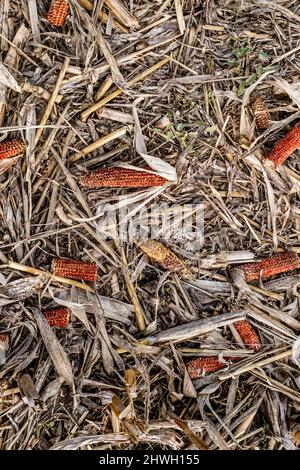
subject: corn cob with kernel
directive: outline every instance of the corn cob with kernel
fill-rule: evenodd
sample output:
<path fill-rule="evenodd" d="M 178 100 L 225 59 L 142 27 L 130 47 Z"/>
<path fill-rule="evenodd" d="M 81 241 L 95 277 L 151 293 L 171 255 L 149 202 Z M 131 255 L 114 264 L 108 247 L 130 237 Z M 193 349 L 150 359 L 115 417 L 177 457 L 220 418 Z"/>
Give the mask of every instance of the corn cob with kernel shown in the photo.
<path fill-rule="evenodd" d="M 270 165 L 274 168 L 276 168 L 282 164 L 296 149 L 300 148 L 300 124 L 296 124 L 294 128 L 289 131 L 287 135 L 277 142 L 277 143 L 265 158 L 265 163 Z"/>
<path fill-rule="evenodd" d="M 252 326 L 249 322 L 245 320 L 242 320 L 233 324 L 239 334 L 245 346 L 250 349 L 258 351 L 261 347 L 261 345 L 260 340 L 258 335 Z"/>
<path fill-rule="evenodd" d="M 51 327 L 55 327 L 64 328 L 68 326 L 69 324 L 70 314 L 68 309 L 66 308 L 58 308 L 54 309 L 48 309 L 44 311 L 43 312 L 44 315 L 48 323 Z"/>
<path fill-rule="evenodd" d="M 297 253 L 291 252 L 284 252 L 262 260 L 256 263 L 247 263 L 240 266 L 244 274 L 246 282 L 250 282 L 256 280 L 262 279 L 266 279 L 274 275 L 279 274 L 290 271 L 296 269 L 300 267 L 300 259 Z"/>
<path fill-rule="evenodd" d="M 241 358 L 233 357 L 228 357 L 224 358 L 224 362 L 219 360 L 216 356 L 210 357 L 203 357 L 195 358 L 190 361 L 186 364 L 187 370 L 192 380 L 200 377 L 204 373 L 209 373 L 214 372 L 228 366 L 232 362 L 236 362 Z"/>
<path fill-rule="evenodd" d="M 58 27 L 62 27 L 64 24 L 67 16 L 69 12 L 69 2 L 66 0 L 52 0 L 48 13 L 47 18 L 49 22 L 53 25 Z"/>
<path fill-rule="evenodd" d="M 139 247 L 144 253 L 148 255 L 151 260 L 158 263 L 162 267 L 166 270 L 173 272 L 177 272 L 182 279 L 189 280 L 192 278 L 192 274 L 183 261 L 174 253 L 170 249 L 166 248 L 163 244 L 159 242 L 154 240 L 149 239 L 139 243 Z"/>
<path fill-rule="evenodd" d="M 94 263 L 85 263 L 80 261 L 62 258 L 55 258 L 52 262 L 52 271 L 55 275 L 67 278 L 81 280 L 92 281 L 96 281 L 97 275 L 97 265 Z"/>
<path fill-rule="evenodd" d="M 0 345 L 5 352 L 7 352 L 9 348 L 9 335 L 7 333 L 4 333 L 0 334 Z"/>
<path fill-rule="evenodd" d="M 236 362 L 241 359 L 237 357 L 228 357 L 224 358 L 224 362 L 222 362 L 215 356 L 211 357 L 206 357 L 196 358 L 190 361 L 186 365 L 187 369 L 191 378 L 194 379 L 200 377 L 203 373 L 207 373 L 216 371 L 222 369 L 230 363 Z M 257 351 L 261 348 L 261 344 L 258 336 L 256 332 L 250 323 L 245 320 L 234 323 L 234 326 L 239 334 L 245 346 L 249 349 Z"/>
<path fill-rule="evenodd" d="M 142 171 L 127 168 L 117 167 L 111 167 L 109 168 L 97 169 L 81 175 L 80 182 L 83 187 L 92 188 L 98 188 L 102 187 L 111 188 L 139 188 L 161 186 L 169 181 L 159 175 Z"/>
<path fill-rule="evenodd" d="M 253 111 L 256 121 L 257 127 L 260 129 L 267 129 L 270 123 L 270 114 L 268 109 L 263 99 L 259 96 L 257 96 L 254 100 L 252 106 Z"/>
<path fill-rule="evenodd" d="M 0 143 L 0 160 L 5 160 L 15 156 L 23 154 L 26 148 L 25 143 L 20 139 L 12 139 L 14 140 L 9 140 L 1 142 Z"/>

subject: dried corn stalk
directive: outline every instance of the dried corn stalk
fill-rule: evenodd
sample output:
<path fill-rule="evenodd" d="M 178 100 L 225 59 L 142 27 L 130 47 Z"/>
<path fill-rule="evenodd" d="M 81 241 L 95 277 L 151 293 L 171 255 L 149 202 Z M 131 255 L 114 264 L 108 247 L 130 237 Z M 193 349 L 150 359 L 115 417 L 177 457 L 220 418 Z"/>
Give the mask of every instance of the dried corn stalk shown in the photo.
<path fill-rule="evenodd" d="M 192 278 L 192 274 L 183 261 L 174 253 L 170 249 L 166 248 L 163 244 L 157 241 L 149 239 L 141 242 L 139 244 L 140 249 L 149 256 L 151 260 L 158 263 L 162 267 L 166 270 L 173 272 L 177 272 L 182 279 L 188 280 Z"/>

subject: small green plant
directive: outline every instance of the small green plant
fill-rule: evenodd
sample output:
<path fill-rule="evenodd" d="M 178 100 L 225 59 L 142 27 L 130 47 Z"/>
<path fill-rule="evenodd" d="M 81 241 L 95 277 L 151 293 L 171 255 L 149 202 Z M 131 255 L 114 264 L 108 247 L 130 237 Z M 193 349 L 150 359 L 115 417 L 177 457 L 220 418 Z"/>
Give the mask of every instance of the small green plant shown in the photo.
<path fill-rule="evenodd" d="M 274 67 L 264 67 L 260 65 L 256 68 L 256 72 L 252 73 L 248 78 L 240 83 L 237 93 L 238 96 L 242 96 L 246 88 L 253 84 L 261 75 L 267 71 L 271 71 L 274 70 Z"/>
<path fill-rule="evenodd" d="M 239 73 L 241 68 L 243 59 L 245 58 L 250 50 L 250 47 L 248 38 L 246 38 L 242 43 L 239 41 L 235 41 L 232 48 L 231 53 L 233 58 L 230 62 L 230 65 L 237 68 L 236 69 L 237 73 Z"/>
<path fill-rule="evenodd" d="M 180 145 L 182 149 L 188 150 L 189 152 L 194 151 L 192 147 L 189 143 L 190 137 L 190 133 L 187 129 L 188 125 L 181 122 L 177 124 L 174 123 L 174 118 L 172 112 L 168 112 L 167 114 L 170 121 L 164 129 L 154 128 L 154 132 L 162 137 L 167 142 L 173 142 L 177 141 Z"/>

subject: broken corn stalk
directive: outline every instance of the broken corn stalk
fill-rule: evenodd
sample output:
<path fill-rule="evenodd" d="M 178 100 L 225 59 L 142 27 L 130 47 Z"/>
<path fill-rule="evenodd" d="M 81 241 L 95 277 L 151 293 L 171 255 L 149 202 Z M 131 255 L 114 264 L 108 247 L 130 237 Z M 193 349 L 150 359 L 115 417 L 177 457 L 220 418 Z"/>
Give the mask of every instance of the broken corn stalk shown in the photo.
<path fill-rule="evenodd" d="M 58 27 L 62 27 L 64 24 L 67 16 L 69 12 L 69 2 L 66 0 L 52 0 L 48 13 L 47 18 L 49 22 L 53 25 Z"/>
<path fill-rule="evenodd" d="M 131 188 L 135 187 L 137 188 L 161 186 L 169 181 L 159 175 L 142 171 L 127 168 L 117 167 L 111 167 L 91 171 L 86 174 L 81 175 L 80 180 L 81 186 L 89 188 L 98 188 L 102 187 L 111 188 Z"/>
<path fill-rule="evenodd" d="M 274 168 L 276 168 L 284 162 L 296 149 L 300 148 L 300 124 L 298 124 L 291 130 L 290 130 L 286 136 L 277 142 L 277 143 L 274 147 L 265 158 L 265 163 L 269 163 Z"/>
<path fill-rule="evenodd" d="M 43 312 L 44 315 L 48 323 L 51 327 L 58 327 L 63 328 L 67 327 L 69 323 L 70 315 L 69 310 L 66 308 L 58 308 L 54 309 L 48 309 L 44 311 Z"/>
<path fill-rule="evenodd" d="M 162 267 L 166 270 L 173 272 L 177 272 L 182 279 L 189 280 L 192 278 L 192 274 L 183 261 L 174 253 L 170 249 L 166 248 L 163 244 L 154 240 L 149 239 L 139 243 L 139 247 L 144 253 L 148 255 L 151 260 L 158 263 Z"/>
<path fill-rule="evenodd" d="M 0 334 L 0 344 L 5 352 L 8 351 L 9 347 L 9 335 L 7 333 L 4 333 Z"/>
<path fill-rule="evenodd" d="M 254 100 L 252 106 L 252 107 L 256 121 L 257 127 L 260 129 L 267 129 L 270 123 L 270 113 L 263 99 L 259 96 L 257 96 Z"/>
<path fill-rule="evenodd" d="M 240 270 L 241 268 L 244 273 L 246 283 L 256 280 L 262 279 L 266 279 L 274 275 L 279 274 L 296 269 L 300 267 L 300 259 L 297 253 L 291 252 L 284 252 L 265 259 L 257 263 L 247 263 L 240 266 Z"/>
<path fill-rule="evenodd" d="M 97 275 L 97 267 L 95 263 L 85 263 L 80 261 L 67 259 L 63 258 L 55 258 L 52 262 L 52 271 L 55 275 L 67 278 L 81 280 L 92 281 L 96 281 Z"/>
<path fill-rule="evenodd" d="M 260 340 L 258 335 L 252 326 L 249 322 L 245 320 L 242 320 L 233 324 L 239 334 L 244 344 L 247 348 L 252 349 L 258 351 L 261 347 L 261 345 Z"/>
<path fill-rule="evenodd" d="M 0 160 L 4 160 L 15 156 L 20 155 L 25 152 L 26 147 L 24 142 L 20 139 L 14 139 L 12 140 L 11 140 L 0 142 Z"/>

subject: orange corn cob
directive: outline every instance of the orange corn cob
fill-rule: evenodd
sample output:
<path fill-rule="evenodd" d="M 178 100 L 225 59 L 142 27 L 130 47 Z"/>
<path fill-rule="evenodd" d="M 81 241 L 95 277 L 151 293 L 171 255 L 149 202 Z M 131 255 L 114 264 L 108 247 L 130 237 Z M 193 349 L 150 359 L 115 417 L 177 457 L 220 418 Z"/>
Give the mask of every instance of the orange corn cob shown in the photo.
<path fill-rule="evenodd" d="M 166 248 L 163 244 L 154 240 L 149 239 L 139 243 L 139 246 L 142 251 L 147 254 L 152 261 L 156 262 L 166 270 L 173 272 L 177 272 L 182 278 L 188 280 L 192 278 L 192 274 L 190 270 L 186 267 L 185 263 L 174 253 L 170 249 Z"/>
<path fill-rule="evenodd" d="M 21 154 L 25 151 L 26 147 L 24 142 L 20 139 L 15 139 L 13 140 L 9 140 L 1 142 L 0 143 L 0 160 L 4 160 Z"/>
<path fill-rule="evenodd" d="M 55 309 L 48 309 L 43 312 L 44 315 L 48 323 L 51 327 L 58 327 L 63 328 L 67 327 L 69 323 L 70 315 L 69 310 L 66 308 L 57 308 Z"/>
<path fill-rule="evenodd" d="M 251 349 L 258 351 L 261 347 L 260 339 L 259 338 L 256 332 L 252 326 L 248 321 L 244 320 L 234 323 L 234 326 L 239 334 L 245 346 Z"/>
<path fill-rule="evenodd" d="M 3 347 L 4 351 L 8 351 L 9 347 L 9 335 L 7 333 L 3 333 L 1 334 L 0 335 L 0 345 Z"/>
<path fill-rule="evenodd" d="M 127 168 L 117 167 L 111 167 L 91 171 L 86 174 L 81 175 L 80 182 L 83 187 L 94 188 L 104 187 L 109 188 L 129 188 L 134 187 L 138 188 L 160 186 L 164 185 L 168 180 L 156 174 L 146 172 Z"/>
<path fill-rule="evenodd" d="M 256 123 L 259 129 L 267 129 L 270 123 L 270 114 L 268 109 L 263 99 L 259 96 L 257 96 L 254 100 L 252 106 L 252 107 L 256 121 Z"/>
<path fill-rule="evenodd" d="M 229 362 L 236 362 L 240 358 L 232 357 L 227 357 L 223 360 L 227 362 L 222 362 L 215 356 L 210 357 L 203 357 L 195 358 L 190 361 L 186 364 L 187 369 L 189 374 L 192 379 L 195 379 L 202 376 L 203 373 L 207 373 L 216 371 L 221 369 L 227 366 Z"/>
<path fill-rule="evenodd" d="M 60 27 L 64 25 L 67 16 L 69 12 L 69 2 L 66 0 L 52 0 L 48 13 L 47 18 L 50 23 L 55 26 Z"/>
<path fill-rule="evenodd" d="M 97 267 L 95 263 L 85 263 L 80 261 L 67 259 L 63 258 L 55 258 L 52 262 L 52 271 L 55 275 L 72 279 L 91 281 L 96 281 L 97 275 Z"/>
<path fill-rule="evenodd" d="M 246 283 L 249 282 L 260 279 L 266 279 L 274 275 L 282 273 L 296 269 L 300 267 L 300 260 L 298 254 L 293 252 L 284 252 L 265 259 L 257 263 L 247 263 L 240 266 L 244 273 Z"/>
<path fill-rule="evenodd" d="M 289 131 L 287 135 L 278 142 L 271 151 L 265 158 L 265 163 L 270 162 L 275 169 L 284 162 L 296 149 L 300 148 L 300 124 L 297 124 L 293 129 Z"/>

